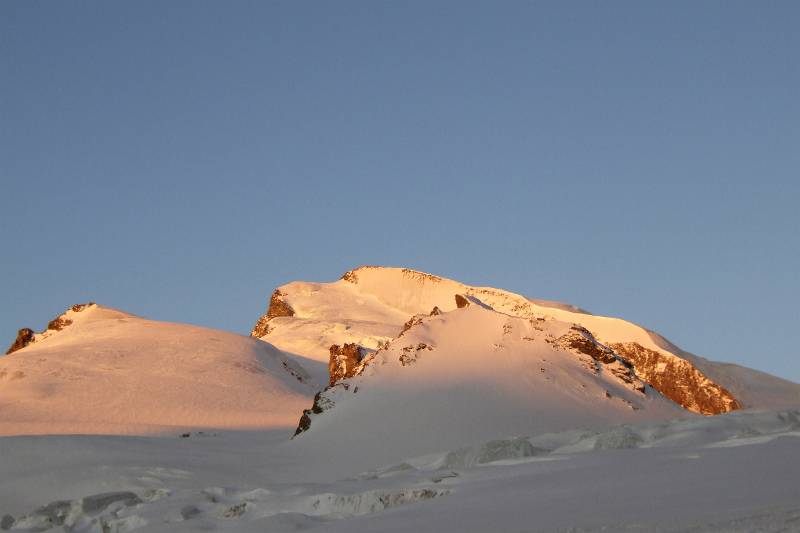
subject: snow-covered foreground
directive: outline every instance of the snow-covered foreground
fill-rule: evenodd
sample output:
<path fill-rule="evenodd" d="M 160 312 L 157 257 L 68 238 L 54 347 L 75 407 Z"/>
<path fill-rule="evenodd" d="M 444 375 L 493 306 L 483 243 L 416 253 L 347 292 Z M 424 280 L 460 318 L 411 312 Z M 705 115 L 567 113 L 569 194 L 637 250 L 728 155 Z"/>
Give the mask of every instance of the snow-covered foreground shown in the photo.
<path fill-rule="evenodd" d="M 75 531 L 179 531 L 207 530 L 266 531 L 460 531 L 800 531 L 800 462 L 800 410 L 786 411 L 740 412 L 713 417 L 644 423 L 598 431 L 575 430 L 526 438 L 507 438 L 398 462 L 378 468 L 359 459 L 358 450 L 328 449 L 325 453 L 294 445 L 283 432 L 195 432 L 189 437 L 65 436 L 0 437 L 0 524 L 4 529 L 38 531 L 54 527 Z"/>

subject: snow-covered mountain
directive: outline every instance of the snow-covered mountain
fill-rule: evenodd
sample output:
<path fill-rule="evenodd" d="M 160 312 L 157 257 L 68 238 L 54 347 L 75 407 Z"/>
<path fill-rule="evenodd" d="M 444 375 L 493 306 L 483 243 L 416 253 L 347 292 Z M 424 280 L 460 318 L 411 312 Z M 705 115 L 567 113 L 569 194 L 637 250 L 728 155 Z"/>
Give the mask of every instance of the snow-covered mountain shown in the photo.
<path fill-rule="evenodd" d="M 294 359 L 266 343 L 247 337 L 201 327 L 148 320 L 95 304 L 75 306 L 51 322 L 42 334 L 23 329 L 9 354 L 0 358 L 0 435 L 74 433 L 134 434 L 172 432 L 189 429 L 218 428 L 260 429 L 277 427 L 290 429 L 318 386 Z"/>
<path fill-rule="evenodd" d="M 412 427 L 436 428 L 425 431 L 429 446 L 447 446 L 448 434 L 466 441 L 513 433 L 529 434 L 647 419 L 663 419 L 691 413 L 718 414 L 743 408 L 771 408 L 800 405 L 800 385 L 735 365 L 714 363 L 681 350 L 662 337 L 626 320 L 592 315 L 572 305 L 533 300 L 501 289 L 474 287 L 426 273 L 401 268 L 360 267 L 332 283 L 292 282 L 277 289 L 271 296 L 268 312 L 259 319 L 251 335 L 266 340 L 285 351 L 330 364 L 333 386 L 316 397 L 313 407 L 304 414 L 297 432 L 333 434 L 336 441 L 355 445 L 367 433 L 389 441 L 421 439 Z"/>
<path fill-rule="evenodd" d="M 285 531 L 586 531 L 795 531 L 800 517 L 796 494 L 800 386 L 747 368 L 711 362 L 683 351 L 656 334 L 624 320 L 595 316 L 570 305 L 530 299 L 498 289 L 475 287 L 408 269 L 361 267 L 332 283 L 291 283 L 276 290 L 252 338 L 199 327 L 148 320 L 94 304 L 74 306 L 39 333 L 24 328 L 0 364 L 0 529 L 15 531 Z"/>

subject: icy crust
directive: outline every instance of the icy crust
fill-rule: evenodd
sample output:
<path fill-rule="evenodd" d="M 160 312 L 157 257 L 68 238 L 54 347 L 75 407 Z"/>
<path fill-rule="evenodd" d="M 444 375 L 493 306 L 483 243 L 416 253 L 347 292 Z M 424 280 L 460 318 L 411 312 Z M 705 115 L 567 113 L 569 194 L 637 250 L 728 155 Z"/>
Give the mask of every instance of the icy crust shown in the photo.
<path fill-rule="evenodd" d="M 84 434 L 153 434 L 197 428 L 260 428 L 283 427 L 288 431 L 296 425 L 297 415 L 312 397 L 317 387 L 304 367 L 294 358 L 265 343 L 247 337 L 205 328 L 147 320 L 121 311 L 93 304 L 83 309 L 72 309 L 58 318 L 62 329 L 49 329 L 26 347 L 0 359 L 0 410 L 3 414 L 0 435 L 79 433 Z"/>
<path fill-rule="evenodd" d="M 707 361 L 682 351 L 661 337 L 637 325 L 618 318 L 596 316 L 574 306 L 531 299 L 500 289 L 470 286 L 451 280 L 411 269 L 368 266 L 351 270 L 334 283 L 293 282 L 279 288 L 282 302 L 293 310 L 293 316 L 262 316 L 252 334 L 273 343 L 281 349 L 327 363 L 329 347 L 334 344 L 354 343 L 373 350 L 397 336 L 410 316 L 426 314 L 435 307 L 444 312 L 457 308 L 455 294 L 476 299 L 497 312 L 529 320 L 538 318 L 551 319 L 583 327 L 603 346 L 636 345 L 654 354 L 648 361 L 659 360 L 650 367 L 637 368 L 636 358 L 626 358 L 640 377 L 690 411 L 705 414 L 716 414 L 740 408 L 770 408 L 800 405 L 800 386 L 756 371 Z M 658 376 L 662 368 L 672 369 L 668 376 Z"/>
<path fill-rule="evenodd" d="M 680 416 L 679 407 L 647 387 L 635 374 L 629 364 L 579 326 L 545 318 L 527 320 L 495 312 L 479 305 L 471 305 L 448 312 L 435 311 L 410 318 L 398 336 L 367 355 L 356 365 L 352 377 L 340 380 L 317 395 L 310 409 L 303 412 L 295 436 L 318 433 L 311 441 L 345 438 L 371 428 L 401 451 L 406 444 L 421 449 L 468 436 L 474 439 L 494 433 L 518 432 L 523 428 L 533 431 L 549 431 L 560 428 Z M 409 442 L 408 427 L 432 428 Z"/>

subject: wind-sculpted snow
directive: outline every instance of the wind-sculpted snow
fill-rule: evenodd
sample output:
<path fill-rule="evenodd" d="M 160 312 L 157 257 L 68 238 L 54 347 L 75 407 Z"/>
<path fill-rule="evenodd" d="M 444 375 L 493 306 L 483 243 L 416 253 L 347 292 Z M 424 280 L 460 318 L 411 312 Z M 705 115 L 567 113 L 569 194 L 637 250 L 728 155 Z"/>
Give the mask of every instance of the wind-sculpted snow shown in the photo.
<path fill-rule="evenodd" d="M 255 527 L 283 523 L 293 529 L 351 517 L 379 513 L 385 510 L 445 496 L 451 493 L 449 489 L 430 486 L 373 488 L 359 492 L 352 490 L 376 484 L 364 483 L 356 485 L 349 483 L 344 492 L 314 492 L 314 484 L 288 490 L 256 488 L 211 487 L 199 490 L 173 490 L 167 489 L 145 491 L 141 496 L 129 491 L 91 495 L 79 499 L 51 502 L 21 516 L 4 515 L 0 524 L 0 529 L 16 531 L 42 532 L 57 528 L 74 533 L 120 533 L 145 528 L 161 527 L 166 530 L 173 530 L 183 524 L 192 529 L 236 528 L 236 522 Z M 274 532 L 273 526 L 266 529 Z"/>
<path fill-rule="evenodd" d="M 503 460 L 518 459 L 540 456 L 546 454 L 548 449 L 534 447 L 527 438 L 513 438 L 509 439 L 490 441 L 481 445 L 464 448 L 450 452 L 445 455 L 439 468 L 454 469 L 468 468 L 478 465 L 487 464 Z"/>

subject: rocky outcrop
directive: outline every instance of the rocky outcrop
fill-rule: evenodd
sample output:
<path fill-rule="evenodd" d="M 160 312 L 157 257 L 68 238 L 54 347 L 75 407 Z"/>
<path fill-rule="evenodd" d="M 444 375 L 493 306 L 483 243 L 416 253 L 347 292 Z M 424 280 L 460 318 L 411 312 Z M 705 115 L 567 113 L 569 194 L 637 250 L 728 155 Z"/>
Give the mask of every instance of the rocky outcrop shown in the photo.
<path fill-rule="evenodd" d="M 491 310 L 495 310 L 489 305 L 488 305 L 475 296 L 471 294 L 458 294 L 458 292 L 455 296 L 455 300 L 457 308 L 463 308 L 467 307 L 471 305 L 476 305 L 484 309 Z"/>
<path fill-rule="evenodd" d="M 95 302 L 88 302 L 88 303 L 72 305 L 71 310 L 74 312 L 81 312 L 86 309 L 94 305 L 96 305 Z"/>
<path fill-rule="evenodd" d="M 49 322 L 47 328 L 48 330 L 59 331 L 63 330 L 66 327 L 72 324 L 72 320 L 66 318 L 62 315 L 54 319 Z"/>
<path fill-rule="evenodd" d="M 7 355 L 19 350 L 36 341 L 36 334 L 31 328 L 23 328 L 18 331 L 17 337 L 13 343 L 6 352 Z M 66 317 L 67 313 L 63 313 L 49 322 L 46 329 L 41 333 L 46 337 L 49 332 L 55 332 L 60 331 L 73 323 L 72 320 Z M 90 307 L 96 304 L 92 301 L 87 303 L 73 305 L 70 310 L 76 313 L 81 312 Z"/>
<path fill-rule="evenodd" d="M 310 428 L 313 417 L 322 413 L 336 405 L 332 398 L 337 394 L 349 391 L 353 393 L 358 392 L 358 386 L 351 389 L 351 383 L 344 380 L 361 374 L 374 358 L 377 352 L 368 350 L 354 343 L 349 343 L 342 345 L 331 345 L 330 350 L 329 373 L 329 385 L 315 395 L 312 407 L 304 410 L 292 439 Z"/>
<path fill-rule="evenodd" d="M 601 363 L 619 379 L 634 386 L 637 391 L 644 392 L 642 382 L 647 383 L 663 395 L 691 412 L 706 415 L 720 414 L 739 409 L 741 405 L 735 397 L 726 389 L 710 380 L 689 362 L 683 359 L 648 349 L 634 342 L 613 344 L 606 346 L 598 342 L 588 330 L 576 324 L 568 333 L 558 338 L 557 345 L 590 356 L 596 363 Z"/>
<path fill-rule="evenodd" d="M 384 270 L 392 267 L 385 267 L 377 265 L 363 265 L 351 270 L 345 272 L 339 279 L 350 283 L 357 284 L 359 280 L 358 273 L 361 272 L 371 270 Z M 438 283 L 444 281 L 441 277 L 427 273 L 407 268 L 401 270 L 404 277 L 418 280 L 424 282 Z"/>
<path fill-rule="evenodd" d="M 406 346 L 402 348 L 399 360 L 401 366 L 409 366 L 417 362 L 422 352 L 426 350 L 431 352 L 434 348 L 425 343 L 418 343 L 416 346 L 412 345 Z"/>
<path fill-rule="evenodd" d="M 710 380 L 689 362 L 674 356 L 667 355 L 644 347 L 634 342 L 611 344 L 613 350 L 632 364 L 638 376 L 668 398 L 690 411 L 705 415 L 714 415 L 741 409 L 741 404 L 728 390 Z"/>
<path fill-rule="evenodd" d="M 599 343 L 589 331 L 579 325 L 573 325 L 569 332 L 559 337 L 557 342 L 561 346 L 589 356 L 599 363 L 608 364 L 615 362 L 617 358 L 613 350 Z"/>
<path fill-rule="evenodd" d="M 72 319 L 66 317 L 67 313 L 63 313 L 48 323 L 46 331 L 61 331 L 73 323 Z M 92 306 L 97 305 L 93 302 L 86 303 L 73 305 L 70 309 L 73 313 L 79 313 L 87 309 Z"/>
<path fill-rule="evenodd" d="M 331 399 L 326 396 L 326 392 L 330 391 L 332 387 L 328 387 L 324 390 L 319 392 L 315 395 L 311 409 L 304 410 L 302 414 L 295 432 L 292 438 L 308 430 L 310 427 L 312 419 L 312 415 L 316 415 L 320 414 L 334 406 L 335 404 Z M 340 383 L 334 387 L 341 387 L 348 388 L 346 384 L 342 384 Z"/>
<path fill-rule="evenodd" d="M 35 334 L 33 330 L 29 328 L 23 328 L 18 331 L 17 336 L 15 340 L 5 353 L 7 355 L 19 350 L 27 346 L 34 341 Z"/>
<path fill-rule="evenodd" d="M 277 288 L 271 295 L 270 302 L 267 313 L 259 318 L 251 332 L 251 337 L 261 338 L 269 334 L 273 330 L 269 323 L 271 319 L 278 317 L 290 317 L 296 315 L 294 310 L 284 299 L 286 295 Z"/>
<path fill-rule="evenodd" d="M 555 344 L 560 347 L 581 354 L 589 356 L 592 360 L 589 369 L 596 374 L 605 369 L 621 381 L 631 386 L 632 389 L 643 394 L 646 394 L 646 384 L 636 375 L 633 365 L 625 359 L 620 357 L 609 347 L 602 344 L 584 327 L 575 324 L 571 327 L 569 332 L 556 339 Z"/>
<path fill-rule="evenodd" d="M 334 344 L 330 347 L 329 372 L 329 387 L 344 379 L 354 376 L 358 365 L 363 358 L 364 351 L 360 346 L 354 343 L 347 343 L 343 345 Z"/>
<path fill-rule="evenodd" d="M 405 322 L 398 336 L 402 336 L 413 327 L 417 325 L 422 323 L 423 319 L 423 315 L 416 315 L 411 317 L 408 321 Z"/>
<path fill-rule="evenodd" d="M 305 409 L 302 414 L 295 432 L 293 436 L 294 437 L 306 431 L 310 428 L 312 414 L 319 414 L 323 412 L 323 409 L 320 403 L 321 398 L 324 391 L 320 391 L 315 395 L 312 407 L 311 409 Z"/>
<path fill-rule="evenodd" d="M 268 334 L 273 330 L 269 323 L 270 320 L 267 315 L 264 315 L 259 318 L 254 327 L 251 333 L 251 337 L 262 338 Z"/>
<path fill-rule="evenodd" d="M 358 277 L 355 270 L 351 270 L 343 274 L 340 279 L 347 282 L 355 284 L 359 283 L 358 282 Z"/>
<path fill-rule="evenodd" d="M 267 318 L 286 317 L 290 317 L 295 315 L 294 309 L 284 300 L 285 294 L 279 290 L 275 290 L 271 296 L 270 303 L 267 313 Z"/>
<path fill-rule="evenodd" d="M 405 322 L 398 336 L 398 337 L 402 336 L 413 327 L 422 323 L 426 315 L 421 314 L 412 316 L 409 320 Z M 442 313 L 438 306 L 434 306 L 434 307 L 428 315 L 429 317 L 441 315 Z"/>

